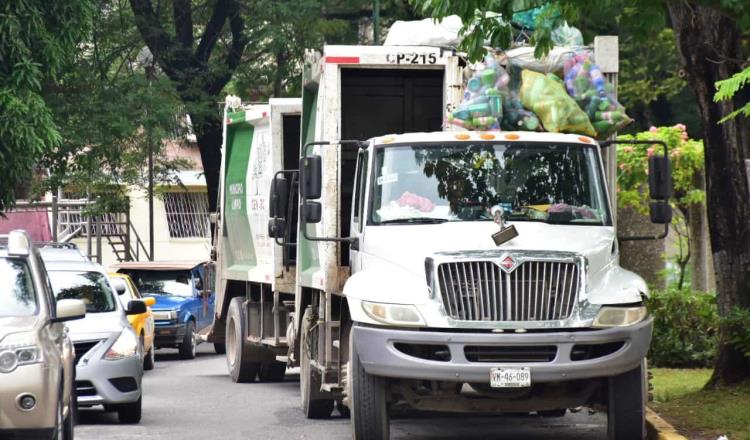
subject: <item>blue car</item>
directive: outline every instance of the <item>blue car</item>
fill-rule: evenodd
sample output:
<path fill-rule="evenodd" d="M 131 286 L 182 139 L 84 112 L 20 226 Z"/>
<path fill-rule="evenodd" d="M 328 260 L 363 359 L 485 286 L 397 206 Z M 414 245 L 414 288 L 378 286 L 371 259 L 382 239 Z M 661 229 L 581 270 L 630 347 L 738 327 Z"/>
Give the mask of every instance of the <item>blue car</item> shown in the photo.
<path fill-rule="evenodd" d="M 215 298 L 213 268 L 210 262 L 200 261 L 160 261 L 156 262 L 130 262 L 118 263 L 112 267 L 116 272 L 128 274 L 132 279 L 144 297 L 151 296 L 157 300 L 152 307 L 155 325 L 155 333 L 154 344 L 155 348 L 177 348 L 182 359 L 193 359 L 196 355 L 196 345 L 201 341 L 196 335 L 213 324 Z M 224 345 L 215 344 L 215 350 L 219 353 L 224 353 Z"/>

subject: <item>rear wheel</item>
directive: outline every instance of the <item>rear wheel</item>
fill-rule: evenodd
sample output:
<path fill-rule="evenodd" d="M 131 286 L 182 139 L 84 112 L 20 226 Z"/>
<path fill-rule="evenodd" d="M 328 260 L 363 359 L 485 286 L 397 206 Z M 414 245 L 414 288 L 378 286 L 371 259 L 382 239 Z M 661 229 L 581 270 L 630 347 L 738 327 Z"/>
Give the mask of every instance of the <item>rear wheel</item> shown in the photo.
<path fill-rule="evenodd" d="M 155 366 L 155 352 L 154 354 L 155 347 L 152 345 L 148 352 L 146 354 L 144 360 L 143 369 L 146 370 L 153 370 Z"/>
<path fill-rule="evenodd" d="M 226 321 L 226 356 L 228 369 L 231 377 L 234 382 L 242 383 L 253 382 L 258 374 L 260 366 L 258 362 L 250 362 L 250 349 L 245 340 L 246 329 L 245 328 L 246 322 L 243 304 L 243 298 L 236 297 L 231 300 Z"/>
<path fill-rule="evenodd" d="M 274 361 L 266 364 L 261 364 L 260 369 L 258 374 L 260 381 L 265 382 L 280 382 L 284 380 L 287 365 L 283 362 L 278 362 Z"/>
<path fill-rule="evenodd" d="M 350 337 L 351 389 L 351 416 L 354 440 L 389 440 L 389 417 L 386 396 L 386 384 L 384 378 L 368 374 L 361 363 L 352 337 Z"/>
<path fill-rule="evenodd" d="M 300 336 L 300 385 L 302 408 L 307 418 L 314 419 L 330 417 L 333 410 L 334 400 L 330 399 L 322 399 L 315 397 L 320 391 L 321 381 L 319 373 L 312 368 L 310 364 L 311 356 L 310 336 L 311 326 L 312 310 L 308 307 L 303 315 Z"/>
<path fill-rule="evenodd" d="M 643 364 L 630 371 L 609 378 L 608 403 L 608 440 L 637 440 L 645 438 L 645 408 L 646 390 L 644 368 Z"/>
<path fill-rule="evenodd" d="M 121 404 L 116 406 L 120 423 L 127 424 L 132 424 L 139 423 L 141 419 L 142 415 L 142 399 L 140 396 L 137 401 L 131 403 Z"/>
<path fill-rule="evenodd" d="M 186 326 L 186 330 L 184 338 L 179 347 L 179 355 L 181 359 L 194 359 L 196 356 L 196 346 L 195 323 L 192 321 L 188 321 Z"/>

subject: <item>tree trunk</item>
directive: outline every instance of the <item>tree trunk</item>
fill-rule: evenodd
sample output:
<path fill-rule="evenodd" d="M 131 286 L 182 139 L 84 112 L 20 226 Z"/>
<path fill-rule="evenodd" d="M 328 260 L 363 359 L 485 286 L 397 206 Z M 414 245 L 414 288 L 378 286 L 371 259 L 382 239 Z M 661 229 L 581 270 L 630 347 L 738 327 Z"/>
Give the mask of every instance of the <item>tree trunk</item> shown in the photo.
<path fill-rule="evenodd" d="M 715 81 L 727 78 L 741 69 L 738 60 L 742 60 L 741 33 L 731 15 L 713 7 L 704 6 L 695 2 L 674 0 L 666 2 L 687 79 L 695 93 L 702 122 L 705 147 L 707 206 L 712 251 L 716 277 L 719 314 L 724 317 L 733 307 L 750 307 L 750 201 L 744 160 L 747 154 L 750 129 L 747 119 L 742 117 L 719 124 L 720 119 L 746 102 L 747 97 L 740 93 L 731 101 L 714 103 Z M 719 348 L 715 362 L 713 375 L 707 386 L 735 383 L 750 377 L 750 362 L 740 351 L 727 344 L 727 327 L 721 326 Z"/>
<path fill-rule="evenodd" d="M 222 128 L 222 124 L 221 117 L 204 117 L 201 125 L 201 129 L 196 131 L 197 142 L 199 147 L 205 177 L 208 196 L 208 204 L 209 212 L 217 212 L 218 202 L 218 194 L 221 160 Z"/>
<path fill-rule="evenodd" d="M 708 243 L 705 205 L 701 204 L 691 204 L 688 209 L 690 218 L 689 229 L 691 252 L 692 267 L 691 274 L 691 289 L 704 292 L 710 290 L 708 276 Z M 697 172 L 694 178 L 694 182 L 695 188 L 705 190 L 705 184 L 703 172 Z"/>

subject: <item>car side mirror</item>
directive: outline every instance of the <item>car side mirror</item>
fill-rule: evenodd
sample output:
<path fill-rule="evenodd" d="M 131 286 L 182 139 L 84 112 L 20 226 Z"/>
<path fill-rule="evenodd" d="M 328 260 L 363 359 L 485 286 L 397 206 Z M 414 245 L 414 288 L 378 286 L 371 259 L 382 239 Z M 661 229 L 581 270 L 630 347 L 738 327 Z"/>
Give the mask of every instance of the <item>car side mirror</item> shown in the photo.
<path fill-rule="evenodd" d="M 668 200 L 672 193 L 672 183 L 670 171 L 669 159 L 665 156 L 652 156 L 648 159 L 649 181 L 649 194 L 651 199 L 658 200 Z"/>
<path fill-rule="evenodd" d="M 305 205 L 301 206 L 301 217 L 305 223 L 320 223 L 322 216 L 322 207 L 319 202 L 311 201 L 306 201 Z"/>
<path fill-rule="evenodd" d="M 668 202 L 664 201 L 656 201 L 650 203 L 649 208 L 650 218 L 652 223 L 659 224 L 669 224 L 672 219 L 672 209 Z"/>
<path fill-rule="evenodd" d="M 127 288 L 126 282 L 121 278 L 112 278 L 111 281 L 113 287 L 118 295 L 122 295 L 126 292 Z"/>
<path fill-rule="evenodd" d="M 61 322 L 80 319 L 85 317 L 86 313 L 86 305 L 82 300 L 76 299 L 61 299 L 56 302 L 56 317 L 50 320 L 53 322 Z"/>
<path fill-rule="evenodd" d="M 147 308 L 145 303 L 140 300 L 132 300 L 128 302 L 126 310 L 126 315 L 135 315 L 145 313 L 147 312 Z"/>
<path fill-rule="evenodd" d="M 272 218 L 285 219 L 288 201 L 288 180 L 282 175 L 274 178 L 271 183 L 270 194 L 269 217 Z"/>
<path fill-rule="evenodd" d="M 309 155 L 300 159 L 300 194 L 306 199 L 318 199 L 321 197 L 322 183 L 322 158 L 318 155 Z"/>

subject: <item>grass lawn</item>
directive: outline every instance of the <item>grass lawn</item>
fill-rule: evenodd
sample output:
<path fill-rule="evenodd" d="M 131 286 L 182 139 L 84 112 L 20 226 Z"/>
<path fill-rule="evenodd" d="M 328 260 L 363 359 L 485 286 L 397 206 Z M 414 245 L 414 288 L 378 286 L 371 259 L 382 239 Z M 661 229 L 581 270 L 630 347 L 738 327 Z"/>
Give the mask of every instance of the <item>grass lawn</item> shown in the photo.
<path fill-rule="evenodd" d="M 707 391 L 701 390 L 711 375 L 711 369 L 667 369 L 653 368 L 654 400 L 650 406 L 673 424 L 680 432 L 690 439 L 714 440 L 722 434 L 728 436 L 729 440 L 750 440 L 750 381 L 735 387 Z"/>

